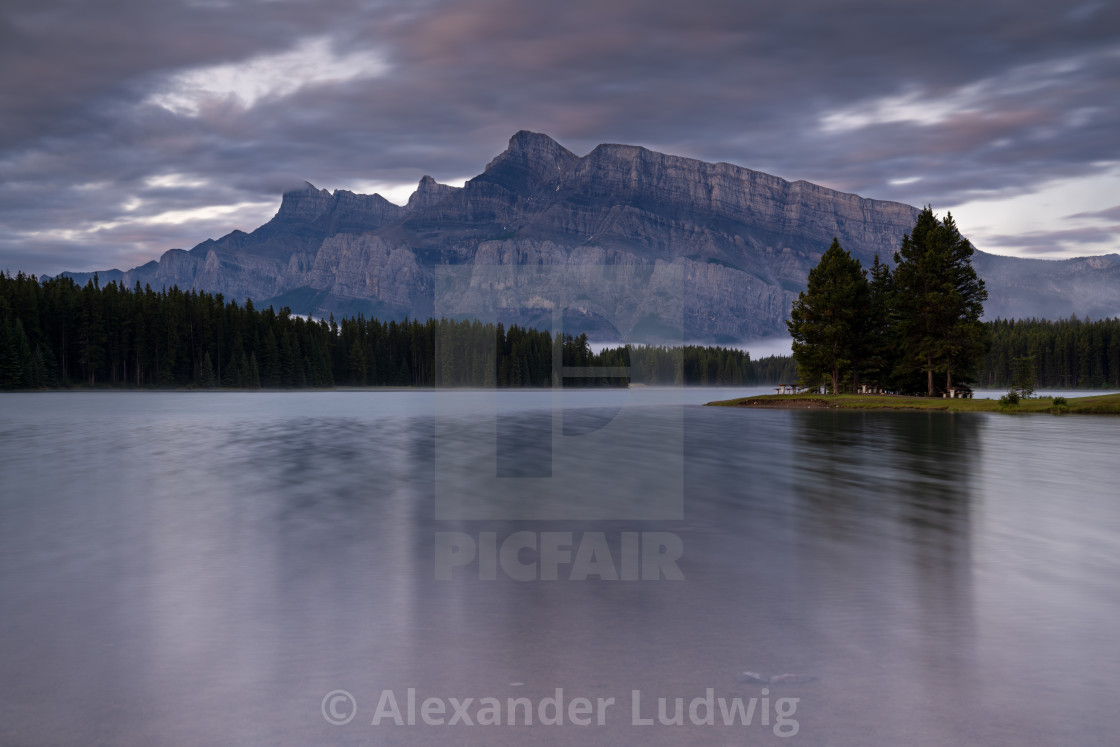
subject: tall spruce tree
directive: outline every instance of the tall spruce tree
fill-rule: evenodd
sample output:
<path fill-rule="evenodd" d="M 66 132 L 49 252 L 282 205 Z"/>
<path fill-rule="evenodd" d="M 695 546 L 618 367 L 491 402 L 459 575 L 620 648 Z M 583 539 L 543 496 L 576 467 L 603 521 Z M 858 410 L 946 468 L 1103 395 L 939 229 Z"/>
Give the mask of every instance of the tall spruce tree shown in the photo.
<path fill-rule="evenodd" d="M 839 393 L 841 384 L 857 371 L 859 357 L 862 352 L 869 288 L 866 275 L 858 260 L 852 257 L 835 239 L 809 274 L 807 291 L 801 293 L 795 302 L 787 326 L 793 339 L 792 349 L 802 384 L 816 387 L 826 376 L 829 381 L 832 393 Z"/>
<path fill-rule="evenodd" d="M 894 389 L 892 373 L 897 347 L 893 279 L 890 266 L 881 262 L 877 253 L 869 272 L 869 290 L 860 367 L 861 376 L 864 381 L 886 389 Z"/>
<path fill-rule="evenodd" d="M 205 388 L 211 388 L 216 386 L 216 378 L 212 360 L 208 351 L 206 352 L 202 361 L 199 367 L 198 377 L 197 381 L 199 386 Z"/>
<path fill-rule="evenodd" d="M 893 279 L 895 307 L 898 313 L 899 351 L 898 373 L 911 378 L 920 373 L 925 375 L 928 397 L 936 394 L 934 378 L 936 373 L 945 373 L 945 389 L 951 388 L 954 374 L 967 373 L 978 361 L 986 348 L 987 331 L 980 321 L 987 293 L 970 262 L 974 249 L 969 241 L 960 234 L 950 213 L 939 221 L 928 206 L 920 214 L 912 232 L 904 236 L 900 250 L 896 252 Z"/>

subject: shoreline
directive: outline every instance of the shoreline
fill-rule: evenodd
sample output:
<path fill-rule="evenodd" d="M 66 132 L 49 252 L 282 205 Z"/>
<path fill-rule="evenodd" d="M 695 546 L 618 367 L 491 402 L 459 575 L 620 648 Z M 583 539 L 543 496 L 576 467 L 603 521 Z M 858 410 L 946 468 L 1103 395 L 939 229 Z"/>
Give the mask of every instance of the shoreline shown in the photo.
<path fill-rule="evenodd" d="M 1051 397 L 1022 399 L 1018 405 L 1002 405 L 995 399 L 949 399 L 896 395 L 824 395 L 814 394 L 776 395 L 754 396 L 710 402 L 704 406 L 732 407 L 754 409 L 813 410 L 876 410 L 953 412 L 995 412 L 1009 414 L 1023 413 L 1028 414 L 1120 414 L 1120 394 L 1113 394 L 1077 397 L 1066 397 L 1066 404 L 1055 406 Z"/>

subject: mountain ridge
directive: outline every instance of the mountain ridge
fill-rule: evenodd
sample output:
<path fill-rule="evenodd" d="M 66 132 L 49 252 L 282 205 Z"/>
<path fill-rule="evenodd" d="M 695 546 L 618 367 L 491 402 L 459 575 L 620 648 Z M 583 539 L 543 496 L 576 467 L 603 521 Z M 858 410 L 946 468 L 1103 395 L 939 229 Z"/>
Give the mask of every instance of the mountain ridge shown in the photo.
<path fill-rule="evenodd" d="M 729 163 L 711 163 L 622 144 L 603 144 L 579 157 L 545 134 L 522 131 L 476 176 L 457 189 L 423 176 L 406 205 L 400 207 L 379 196 L 318 189 L 309 183 L 284 193 L 277 215 L 251 233 L 236 231 L 127 271 L 99 272 L 101 279 L 220 292 L 233 299 L 253 298 L 259 304 L 301 298 L 297 314 L 364 313 L 386 317 L 423 316 L 445 310 L 436 294 L 440 268 L 462 267 L 477 274 L 487 267 L 525 268 L 544 267 L 576 277 L 589 267 L 620 266 L 682 277 L 679 322 L 684 339 L 729 342 L 786 333 L 783 323 L 812 266 L 834 236 L 866 266 L 876 254 L 888 263 L 920 211 L 911 205 L 861 197 L 800 180 L 794 182 Z M 977 252 L 975 263 L 991 294 L 987 316 L 1109 316 L 1120 313 L 1120 255 L 1069 260 L 1023 260 Z M 656 311 L 646 289 L 624 283 L 610 289 L 612 308 L 599 310 L 622 336 Z M 526 310 L 511 294 L 490 290 L 456 295 L 457 309 L 485 309 L 512 322 L 539 321 L 541 310 Z M 69 274 L 80 282 L 94 274 Z"/>

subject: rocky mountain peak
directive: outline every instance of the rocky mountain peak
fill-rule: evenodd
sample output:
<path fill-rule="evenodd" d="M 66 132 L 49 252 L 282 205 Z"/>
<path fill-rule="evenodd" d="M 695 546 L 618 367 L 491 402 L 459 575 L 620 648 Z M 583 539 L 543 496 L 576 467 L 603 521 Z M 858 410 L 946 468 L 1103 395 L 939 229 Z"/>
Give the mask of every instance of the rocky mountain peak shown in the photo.
<path fill-rule="evenodd" d="M 521 130 L 514 134 L 508 142 L 507 153 L 516 154 L 537 154 L 546 153 L 553 157 L 566 155 L 571 158 L 576 157 L 556 141 L 546 134 L 533 132 L 526 130 Z"/>
<path fill-rule="evenodd" d="M 494 182 L 515 190 L 531 191 L 542 185 L 555 185 L 564 171 L 580 159 L 547 135 L 523 130 L 511 137 L 507 149 L 488 164 L 483 174 L 471 182 Z"/>
<path fill-rule="evenodd" d="M 460 188 L 438 183 L 433 177 L 425 174 L 421 179 L 416 189 L 409 199 L 406 209 L 411 210 L 433 206 L 452 193 L 457 192 Z"/>
<path fill-rule="evenodd" d="M 312 183 L 304 181 L 303 186 L 284 192 L 280 208 L 274 219 L 308 220 L 312 220 L 333 208 L 335 199 L 329 190 L 318 190 Z"/>

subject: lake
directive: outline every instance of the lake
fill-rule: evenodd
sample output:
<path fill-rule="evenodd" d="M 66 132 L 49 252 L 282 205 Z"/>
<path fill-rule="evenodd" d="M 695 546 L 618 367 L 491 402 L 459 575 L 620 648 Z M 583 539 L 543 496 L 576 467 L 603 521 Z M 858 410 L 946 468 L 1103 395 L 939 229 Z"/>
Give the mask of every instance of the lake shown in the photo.
<path fill-rule="evenodd" d="M 1115 745 L 1120 649 L 1120 501 L 1117 488 L 1120 418 L 900 412 L 752 411 L 699 407 L 703 402 L 762 392 L 748 389 L 635 389 L 618 391 L 401 391 L 209 393 L 73 392 L 0 394 L 0 744 L 591 744 Z"/>

